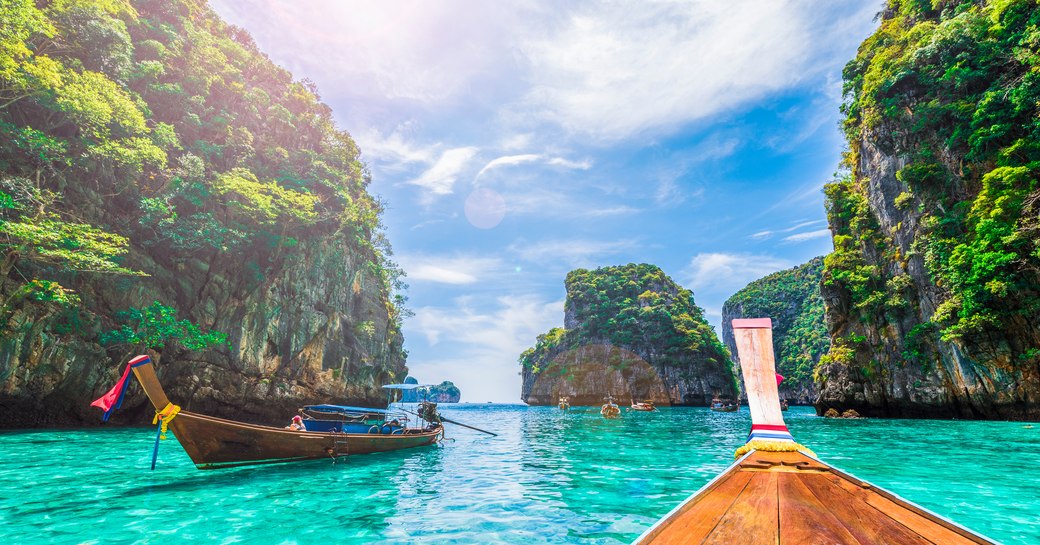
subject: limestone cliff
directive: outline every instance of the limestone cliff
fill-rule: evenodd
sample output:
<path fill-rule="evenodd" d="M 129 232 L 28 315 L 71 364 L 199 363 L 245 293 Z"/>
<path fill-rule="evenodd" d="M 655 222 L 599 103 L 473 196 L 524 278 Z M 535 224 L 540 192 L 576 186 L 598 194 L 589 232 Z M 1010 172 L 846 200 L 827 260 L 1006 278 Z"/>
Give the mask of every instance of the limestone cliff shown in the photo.
<path fill-rule="evenodd" d="M 858 56 L 845 68 L 845 130 L 848 138 L 847 175 L 826 187 L 828 214 L 836 251 L 826 257 L 822 293 L 833 348 L 821 361 L 819 411 L 853 409 L 866 416 L 1040 419 L 1040 221 L 1040 150 L 1036 136 L 1040 127 L 1040 58 L 1035 37 L 1040 30 L 1035 1 L 994 2 L 914 2 L 891 0 L 881 15 L 880 29 L 861 46 Z"/>
<path fill-rule="evenodd" d="M 708 405 L 714 397 L 735 397 L 736 389 L 732 364 L 726 351 L 694 302 L 692 293 L 678 286 L 656 266 L 631 264 L 592 270 L 578 269 L 568 274 L 565 283 L 567 291 L 564 320 L 565 328 L 555 328 L 537 338 L 537 345 L 520 356 L 522 380 L 521 400 L 532 405 L 555 405 L 560 395 L 570 397 L 571 405 L 601 405 L 605 396 L 612 394 L 620 404 L 649 399 L 660 405 Z"/>
<path fill-rule="evenodd" d="M 246 421 L 281 422 L 302 403 L 382 403 L 381 384 L 406 375 L 400 328 L 401 299 L 394 296 L 398 274 L 378 224 L 380 205 L 367 191 L 368 175 L 351 136 L 335 128 L 329 108 L 319 101 L 313 84 L 297 81 L 262 55 L 247 33 L 224 23 L 202 2 L 193 0 L 87 3 L 36 3 L 18 0 L 0 6 L 6 37 L 0 45 L 0 103 L 0 245 L 4 253 L 0 282 L 0 427 L 92 424 L 99 421 L 98 411 L 87 405 L 114 382 L 129 357 L 147 350 L 157 357 L 157 371 L 170 397 L 186 409 Z M 135 386 L 113 423 L 143 423 L 152 411 Z"/>
<path fill-rule="evenodd" d="M 723 307 L 722 339 L 739 367 L 732 320 L 736 318 L 768 317 L 772 319 L 774 347 L 777 370 L 786 378 L 779 388 L 781 397 L 794 403 L 807 404 L 815 401 L 817 395 L 813 374 L 820 357 L 828 351 L 829 339 L 824 319 L 824 304 L 819 292 L 824 258 L 818 257 L 800 266 L 768 275 L 752 282 L 729 298 Z"/>

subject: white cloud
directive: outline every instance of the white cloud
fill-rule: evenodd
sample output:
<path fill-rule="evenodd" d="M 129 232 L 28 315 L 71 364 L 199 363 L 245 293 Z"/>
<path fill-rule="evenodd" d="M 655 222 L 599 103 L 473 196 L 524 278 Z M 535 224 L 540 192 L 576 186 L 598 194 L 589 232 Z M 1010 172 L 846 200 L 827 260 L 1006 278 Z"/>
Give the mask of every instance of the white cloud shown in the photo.
<path fill-rule="evenodd" d="M 462 147 L 449 149 L 443 152 L 437 161 L 417 178 L 408 181 L 409 184 L 420 186 L 432 195 L 444 195 L 453 193 L 453 187 L 462 170 L 478 151 L 476 147 Z"/>
<path fill-rule="evenodd" d="M 399 127 L 386 136 L 372 129 L 353 135 L 365 159 L 387 164 L 393 166 L 419 162 L 428 164 L 433 162 L 435 155 L 435 147 L 423 146 L 417 146 L 405 138 L 406 127 Z"/>
<path fill-rule="evenodd" d="M 805 74 L 816 29 L 808 24 L 808 2 L 793 0 L 764 0 L 724 3 L 708 0 L 629 3 L 593 3 L 573 12 L 557 32 L 525 44 L 534 75 L 534 86 L 526 101 L 546 118 L 556 120 L 568 129 L 608 139 L 623 138 L 647 129 L 668 127 L 703 118 L 748 100 L 798 83 Z"/>
<path fill-rule="evenodd" d="M 591 168 L 592 162 L 588 160 L 574 161 L 559 157 L 554 157 L 548 160 L 549 165 L 560 166 L 568 169 L 581 170 L 587 170 Z"/>
<path fill-rule="evenodd" d="M 826 220 L 818 220 L 802 221 L 786 228 L 772 230 L 768 229 L 757 232 L 748 237 L 757 240 L 764 240 L 770 238 L 774 235 L 778 234 L 787 233 L 808 227 L 826 223 Z M 788 237 L 783 240 L 789 240 L 793 237 Z M 806 237 L 809 238 L 817 238 L 815 237 Z M 802 239 L 793 239 L 796 240 L 804 240 Z"/>
<path fill-rule="evenodd" d="M 586 160 L 580 161 L 575 161 L 560 157 L 552 157 L 546 158 L 542 155 L 536 154 L 522 154 L 499 157 L 490 161 L 480 170 L 476 176 L 477 179 L 488 171 L 505 166 L 512 166 L 539 161 L 542 161 L 548 165 L 560 167 L 573 170 L 588 170 L 592 165 L 591 161 Z"/>
<path fill-rule="evenodd" d="M 819 238 L 829 237 L 832 232 L 828 229 L 823 229 L 806 232 L 798 233 L 783 238 L 783 241 L 791 243 L 802 242 Z"/>
<path fill-rule="evenodd" d="M 768 274 L 794 266 L 795 264 L 786 259 L 763 255 L 715 253 L 701 253 L 693 257 L 685 273 L 695 292 L 727 292 L 731 294 L 742 288 L 751 281 L 762 277 Z"/>
<path fill-rule="evenodd" d="M 405 338 L 421 337 L 430 346 L 449 345 L 456 346 L 451 358 L 408 361 L 411 374 L 425 381 L 451 380 L 463 391 L 463 399 L 470 401 L 494 400 L 499 401 L 517 401 L 520 393 L 520 382 L 517 359 L 524 350 L 533 345 L 538 335 L 555 326 L 563 325 L 563 300 L 550 301 L 534 296 L 501 296 L 491 302 L 490 308 L 479 308 L 479 299 L 468 297 L 456 298 L 452 307 L 423 307 L 415 310 L 415 315 L 405 323 Z"/>
<path fill-rule="evenodd" d="M 547 240 L 530 243 L 521 240 L 510 245 L 508 249 L 520 258 L 524 260 L 542 264 L 562 264 L 571 267 L 588 267 L 605 265 L 604 259 L 608 257 L 622 254 L 640 247 L 639 241 L 622 239 L 611 241 L 579 240 Z"/>
<path fill-rule="evenodd" d="M 495 258 L 457 255 L 448 256 L 410 255 L 408 256 L 398 256 L 399 265 L 405 271 L 410 282 L 422 281 L 445 284 L 460 285 L 473 284 L 501 271 L 503 266 L 502 260 Z"/>
<path fill-rule="evenodd" d="M 523 154 L 521 155 L 502 156 L 492 160 L 485 165 L 478 173 L 476 177 L 477 179 L 486 172 L 497 167 L 517 165 L 519 164 L 532 162 L 541 159 L 541 156 L 537 154 Z"/>

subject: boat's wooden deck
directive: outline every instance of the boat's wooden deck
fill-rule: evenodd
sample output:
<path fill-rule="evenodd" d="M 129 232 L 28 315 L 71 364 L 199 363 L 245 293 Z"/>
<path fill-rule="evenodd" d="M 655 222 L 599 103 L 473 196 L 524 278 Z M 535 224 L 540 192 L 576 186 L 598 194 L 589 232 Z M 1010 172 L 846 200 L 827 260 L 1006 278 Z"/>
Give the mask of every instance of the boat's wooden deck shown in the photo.
<path fill-rule="evenodd" d="M 662 545 L 694 544 L 867 545 L 928 545 L 988 544 L 992 543 L 894 496 L 800 453 L 776 453 L 755 451 L 679 507 L 636 543 Z"/>

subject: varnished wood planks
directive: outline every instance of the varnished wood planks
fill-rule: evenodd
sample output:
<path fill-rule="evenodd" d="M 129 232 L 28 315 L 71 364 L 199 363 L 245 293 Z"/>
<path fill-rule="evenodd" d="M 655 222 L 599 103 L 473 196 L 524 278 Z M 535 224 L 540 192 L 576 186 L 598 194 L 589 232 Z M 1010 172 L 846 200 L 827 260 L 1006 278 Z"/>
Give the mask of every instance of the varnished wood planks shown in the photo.
<path fill-rule="evenodd" d="M 889 545 L 932 545 L 930 541 L 913 532 L 884 514 L 866 505 L 860 500 L 832 481 L 832 475 L 820 473 L 800 474 L 796 476 L 843 525 L 859 542 L 864 544 L 881 543 Z"/>
<path fill-rule="evenodd" d="M 988 544 L 992 542 L 949 524 L 937 518 L 915 505 L 905 503 L 893 497 L 887 492 L 869 485 L 865 487 L 844 477 L 839 471 L 826 477 L 831 483 L 844 489 L 857 499 L 864 509 L 873 509 L 932 543 L 939 545 L 969 545 Z"/>
<path fill-rule="evenodd" d="M 863 543 L 858 540 L 846 529 L 844 525 L 801 481 L 801 475 L 785 473 L 778 484 L 780 543 L 806 545 L 875 545 L 870 543 Z"/>
<path fill-rule="evenodd" d="M 711 534 L 715 527 L 740 495 L 753 476 L 748 472 L 732 471 L 725 479 L 720 481 L 711 489 L 694 497 L 660 527 L 662 531 L 648 535 L 643 543 L 653 543 L 657 545 L 683 545 L 693 543 L 700 543 Z"/>
<path fill-rule="evenodd" d="M 778 473 L 756 472 L 740 495 L 725 514 L 710 535 L 703 541 L 703 545 L 732 545 L 738 543 L 749 545 L 775 545 L 779 544 L 778 503 Z"/>

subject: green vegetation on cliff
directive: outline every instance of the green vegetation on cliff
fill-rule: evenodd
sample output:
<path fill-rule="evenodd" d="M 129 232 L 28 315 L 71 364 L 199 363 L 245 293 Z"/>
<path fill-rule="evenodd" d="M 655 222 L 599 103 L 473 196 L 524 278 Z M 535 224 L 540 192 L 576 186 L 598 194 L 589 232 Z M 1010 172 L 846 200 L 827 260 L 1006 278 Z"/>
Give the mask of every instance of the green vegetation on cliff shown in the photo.
<path fill-rule="evenodd" d="M 1040 320 L 1040 117 L 1040 10 L 1034 0 L 889 0 L 879 27 L 845 69 L 844 127 L 850 144 L 847 175 L 826 188 L 830 224 L 835 230 L 835 252 L 826 257 L 826 283 L 845 292 L 852 317 L 875 326 L 913 313 L 915 291 L 932 290 L 939 300 L 932 316 L 927 311 L 905 340 L 902 356 L 917 362 L 928 344 L 953 341 L 967 345 L 983 344 L 1020 323 Z M 867 154 L 897 157 L 899 190 L 883 198 L 866 187 L 872 182 L 864 167 L 876 162 Z M 1003 352 L 1013 366 L 1037 359 L 1038 353 L 1012 345 L 987 347 L 992 362 Z M 838 338 L 831 357 L 850 363 L 856 338 Z M 931 287 L 914 281 L 908 262 L 916 257 L 923 261 Z M 902 220 L 886 230 L 879 219 L 878 210 L 887 207 L 894 209 Z M 899 242 L 908 232 L 909 245 Z"/>
<path fill-rule="evenodd" d="M 678 286 L 656 266 L 645 264 L 631 264 L 591 270 L 579 269 L 570 272 L 566 278 L 568 322 L 573 322 L 571 329 L 554 328 L 538 337 L 535 346 L 525 351 L 519 358 L 520 363 L 536 373 L 542 371 L 536 362 L 549 360 L 548 355 L 562 349 L 574 348 L 589 343 L 602 343 L 627 348 L 639 346 L 650 347 L 660 356 L 657 361 L 664 365 L 679 365 L 683 357 L 691 353 L 703 353 L 708 361 L 725 369 L 732 375 L 732 363 L 713 329 L 704 319 L 702 310 L 694 303 L 692 292 Z"/>
<path fill-rule="evenodd" d="M 251 284 L 258 285 L 269 270 L 292 258 L 301 242 L 341 232 L 367 260 L 354 274 L 355 293 L 361 277 L 378 277 L 389 293 L 400 287 L 399 275 L 379 226 L 380 204 L 365 191 L 369 178 L 352 138 L 335 127 L 329 108 L 321 103 L 312 84 L 297 81 L 262 55 L 246 32 L 221 22 L 201 0 L 88 1 L 70 0 L 43 2 L 13 0 L 0 3 L 0 247 L 6 254 L 1 272 L 5 313 L 31 300 L 77 309 L 79 321 L 113 324 L 112 311 L 80 293 L 94 274 L 123 274 L 125 288 L 157 266 L 173 270 L 191 260 L 241 262 Z M 387 301 L 387 311 L 399 327 L 403 298 Z M 166 303 L 193 304 L 188 299 Z"/>
<path fill-rule="evenodd" d="M 778 372 L 785 376 L 785 386 L 799 385 L 808 387 L 812 381 L 815 367 L 821 356 L 827 352 L 830 343 L 824 319 L 824 306 L 820 291 L 820 285 L 823 267 L 823 257 L 818 257 L 798 267 L 774 273 L 752 282 L 725 301 L 723 309 L 724 330 L 731 331 L 732 327 L 728 322 L 734 318 L 770 317 L 773 321 L 773 336 L 776 352 Z"/>

